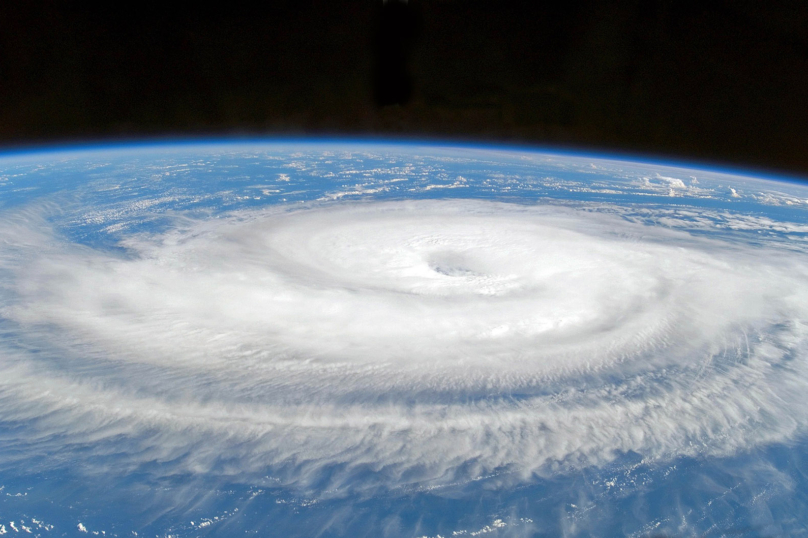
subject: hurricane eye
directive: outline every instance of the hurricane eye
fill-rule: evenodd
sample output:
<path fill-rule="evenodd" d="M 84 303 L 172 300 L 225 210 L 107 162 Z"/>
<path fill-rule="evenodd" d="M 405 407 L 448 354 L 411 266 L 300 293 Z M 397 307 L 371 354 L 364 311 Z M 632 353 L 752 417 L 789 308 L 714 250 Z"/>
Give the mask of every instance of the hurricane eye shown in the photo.
<path fill-rule="evenodd" d="M 431 256 L 428 262 L 431 269 L 435 272 L 442 275 L 450 277 L 470 277 L 477 276 L 481 273 L 471 267 L 475 264 L 465 255 L 457 252 L 442 252 Z"/>

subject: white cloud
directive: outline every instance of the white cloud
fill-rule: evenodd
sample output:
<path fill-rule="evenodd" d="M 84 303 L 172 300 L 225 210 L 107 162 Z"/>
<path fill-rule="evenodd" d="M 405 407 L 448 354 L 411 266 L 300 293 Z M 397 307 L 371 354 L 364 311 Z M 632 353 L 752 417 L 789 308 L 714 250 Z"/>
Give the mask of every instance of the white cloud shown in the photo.
<path fill-rule="evenodd" d="M 120 455 L 119 470 L 152 461 L 166 462 L 165 471 L 248 473 L 277 469 L 284 482 L 301 485 L 322 479 L 326 469 L 334 486 L 362 487 L 354 475 L 372 469 L 372 479 L 387 486 L 469 479 L 505 468 L 504 480 L 611 461 L 618 453 L 633 450 L 651 461 L 685 455 L 724 454 L 791 438 L 808 424 L 808 363 L 808 275 L 804 255 L 722 243 L 589 212 L 466 201 L 336 204 L 294 212 L 275 210 L 239 213 L 211 221 L 180 220 L 170 234 L 128 238 L 126 256 L 69 244 L 48 233 L 30 212 L 3 223 L 0 238 L 9 246 L 0 260 L 2 315 L 25 346 L 6 350 L 0 365 L 0 408 L 5 419 L 29 423 L 30 454 L 52 450 L 51 444 L 95 446 L 94 455 Z"/>
<path fill-rule="evenodd" d="M 657 174 L 655 178 L 665 183 L 672 189 L 686 189 L 687 187 L 684 182 L 684 181 L 678 178 L 664 176 Z"/>

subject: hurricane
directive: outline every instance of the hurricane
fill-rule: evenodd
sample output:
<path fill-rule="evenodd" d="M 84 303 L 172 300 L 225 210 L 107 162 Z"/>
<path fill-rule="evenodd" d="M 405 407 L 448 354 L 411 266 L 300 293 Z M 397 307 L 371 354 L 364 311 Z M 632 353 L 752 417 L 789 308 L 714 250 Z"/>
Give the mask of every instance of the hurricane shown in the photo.
<path fill-rule="evenodd" d="M 26 467 L 45 474 L 68 468 L 87 477 L 147 476 L 152 483 L 186 476 L 248 484 L 271 479 L 273 486 L 317 499 L 409 494 L 484 482 L 487 491 L 502 492 L 618 464 L 630 455 L 655 468 L 687 459 L 724 458 L 799 441 L 808 425 L 808 257 L 794 242 L 740 241 L 737 235 L 714 235 L 630 218 L 620 205 L 589 202 L 576 204 L 457 197 L 382 199 L 331 195 L 293 203 L 237 207 L 221 211 L 174 209 L 161 213 L 159 228 L 108 229 L 114 244 L 77 240 L 56 223 L 75 210 L 75 201 L 24 204 L 5 211 L 0 227 L 0 276 L 3 359 L 0 363 L 0 411 L 4 428 L 0 467 Z M 650 213 L 654 219 L 671 218 L 662 211 Z"/>

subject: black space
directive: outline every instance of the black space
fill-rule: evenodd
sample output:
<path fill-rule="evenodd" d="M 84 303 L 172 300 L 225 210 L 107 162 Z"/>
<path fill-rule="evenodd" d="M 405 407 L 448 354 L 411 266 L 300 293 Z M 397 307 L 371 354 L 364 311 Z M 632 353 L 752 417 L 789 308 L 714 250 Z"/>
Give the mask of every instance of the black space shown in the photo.
<path fill-rule="evenodd" d="M 655 153 L 779 169 L 808 175 L 808 2 L 797 0 L 775 2 L 638 0 L 559 2 L 491 0 L 417 0 L 401 3 L 296 0 L 264 3 L 258 9 L 225 3 L 215 8 L 120 6 L 92 9 L 75 2 L 4 2 L 0 8 L 0 144 L 13 145 L 70 140 L 176 135 L 380 134 L 557 144 Z"/>

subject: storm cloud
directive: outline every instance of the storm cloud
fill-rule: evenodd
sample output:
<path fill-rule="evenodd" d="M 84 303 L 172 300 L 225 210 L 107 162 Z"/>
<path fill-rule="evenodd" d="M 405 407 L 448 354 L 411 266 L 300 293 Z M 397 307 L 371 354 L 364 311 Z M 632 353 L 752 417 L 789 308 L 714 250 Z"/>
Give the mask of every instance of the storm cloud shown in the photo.
<path fill-rule="evenodd" d="M 0 227 L 4 249 L 2 260 L 3 359 L 0 363 L 0 411 L 5 422 L 22 423 L 4 462 L 67 451 L 90 471 L 115 455 L 115 469 L 125 471 L 161 463 L 149 472 L 245 475 L 272 472 L 286 484 L 304 487 L 425 486 L 503 473 L 510 482 L 606 462 L 632 451 L 650 461 L 702 455 L 723 455 L 793 438 L 808 425 L 808 327 L 808 267 L 804 254 L 701 237 L 580 209 L 459 200 L 312 204 L 298 209 L 278 208 L 236 211 L 213 219 L 177 215 L 169 232 L 131 235 L 114 252 L 71 243 L 47 226 L 43 207 L 7 216 Z M 62 465 L 59 458 L 47 458 L 46 466 Z"/>

